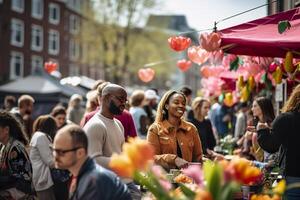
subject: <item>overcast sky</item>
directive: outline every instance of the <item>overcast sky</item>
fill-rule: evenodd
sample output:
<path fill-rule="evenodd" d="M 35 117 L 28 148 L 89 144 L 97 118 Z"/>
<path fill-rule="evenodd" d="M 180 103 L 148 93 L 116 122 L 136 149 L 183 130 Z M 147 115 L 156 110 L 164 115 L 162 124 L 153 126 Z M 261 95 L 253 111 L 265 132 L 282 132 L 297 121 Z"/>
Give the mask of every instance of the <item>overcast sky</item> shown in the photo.
<path fill-rule="evenodd" d="M 163 0 L 163 5 L 158 9 L 156 8 L 152 13 L 161 14 L 182 14 L 186 15 L 188 22 L 189 26 L 197 30 L 213 28 L 214 21 L 218 21 L 233 15 L 261 5 L 266 4 L 267 0 Z M 249 21 L 260 18 L 267 15 L 267 6 L 263 7 L 239 16 L 233 18 L 225 21 L 218 24 L 218 29 L 221 29 Z"/>

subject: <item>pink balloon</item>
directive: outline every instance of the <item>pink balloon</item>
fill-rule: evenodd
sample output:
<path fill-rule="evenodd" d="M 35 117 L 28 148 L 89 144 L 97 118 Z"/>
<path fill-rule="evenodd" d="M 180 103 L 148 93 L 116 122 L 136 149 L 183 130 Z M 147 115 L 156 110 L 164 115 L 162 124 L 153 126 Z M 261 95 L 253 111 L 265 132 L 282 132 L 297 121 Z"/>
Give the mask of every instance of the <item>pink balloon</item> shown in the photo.
<path fill-rule="evenodd" d="M 188 56 L 191 61 L 199 65 L 202 64 L 207 61 L 209 55 L 207 51 L 203 49 L 199 46 L 193 46 L 189 48 L 188 49 Z"/>
<path fill-rule="evenodd" d="M 138 71 L 138 75 L 139 77 L 142 81 L 147 83 L 148 82 L 152 81 L 155 75 L 155 71 L 151 68 L 144 68 L 146 69 L 141 69 Z"/>

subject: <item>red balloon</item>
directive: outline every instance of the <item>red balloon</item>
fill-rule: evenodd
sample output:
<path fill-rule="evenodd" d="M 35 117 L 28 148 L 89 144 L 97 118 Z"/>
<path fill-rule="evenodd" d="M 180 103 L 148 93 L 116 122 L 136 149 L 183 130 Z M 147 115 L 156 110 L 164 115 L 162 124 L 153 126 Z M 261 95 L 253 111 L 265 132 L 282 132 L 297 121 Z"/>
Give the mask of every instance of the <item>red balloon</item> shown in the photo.
<path fill-rule="evenodd" d="M 155 75 L 155 71 L 153 69 L 149 68 L 143 68 L 145 69 L 140 69 L 138 72 L 138 76 L 142 81 L 147 83 L 148 82 L 152 81 Z"/>
<path fill-rule="evenodd" d="M 44 65 L 45 70 L 49 73 L 53 73 L 51 72 L 56 71 L 57 67 L 57 63 L 53 63 L 52 61 L 48 62 L 45 62 Z"/>
<path fill-rule="evenodd" d="M 171 48 L 176 51 L 182 51 L 186 49 L 190 46 L 191 42 L 191 39 L 186 37 L 180 36 L 173 36 L 168 39 L 168 42 Z"/>
<path fill-rule="evenodd" d="M 184 59 L 180 60 L 178 60 L 177 63 L 177 65 L 181 71 L 185 72 L 186 71 L 191 67 L 192 63 L 191 61 Z"/>

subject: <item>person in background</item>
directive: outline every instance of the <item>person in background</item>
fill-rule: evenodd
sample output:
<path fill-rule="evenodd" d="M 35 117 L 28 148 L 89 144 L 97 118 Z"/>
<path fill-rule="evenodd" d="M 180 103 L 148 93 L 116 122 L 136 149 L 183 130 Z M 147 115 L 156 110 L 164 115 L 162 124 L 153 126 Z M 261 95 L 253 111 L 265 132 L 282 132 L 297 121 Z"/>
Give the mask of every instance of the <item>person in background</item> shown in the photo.
<path fill-rule="evenodd" d="M 180 92 L 181 92 L 185 95 L 187 100 L 186 111 L 186 115 L 192 110 L 191 106 L 192 102 L 192 90 L 191 88 L 187 86 L 183 86 L 180 90 Z M 185 116 L 186 118 L 187 120 L 187 116 Z"/>
<path fill-rule="evenodd" d="M 193 100 L 192 105 L 192 109 L 188 114 L 188 121 L 195 125 L 198 131 L 200 138 L 202 146 L 202 150 L 205 155 L 207 154 L 207 149 L 213 150 L 216 144 L 216 140 L 213 133 L 212 126 L 210 120 L 206 117 L 208 113 L 210 107 L 210 103 L 209 100 L 199 97 L 197 97 Z"/>
<path fill-rule="evenodd" d="M 238 105 L 238 113 L 236 115 L 236 122 L 235 127 L 234 136 L 237 140 L 239 139 L 245 134 L 247 125 L 247 118 L 246 114 L 248 110 L 248 106 L 247 102 L 243 102 Z"/>
<path fill-rule="evenodd" d="M 7 111 L 11 111 L 16 105 L 15 106 L 16 102 L 16 98 L 14 96 L 8 95 L 9 96 L 5 96 L 4 101 L 3 110 Z"/>
<path fill-rule="evenodd" d="M 33 199 L 32 176 L 32 166 L 27 152 L 25 147 L 28 145 L 28 140 L 26 135 L 20 122 L 16 119 L 14 115 L 6 111 L 0 111 L 0 199 Z"/>
<path fill-rule="evenodd" d="M 159 100 L 159 96 L 157 95 L 156 91 L 152 89 L 149 89 L 145 91 L 145 102 L 143 107 L 145 111 L 147 114 L 149 121 L 150 119 L 150 124 L 152 124 L 154 122 L 156 114 L 157 101 Z"/>
<path fill-rule="evenodd" d="M 137 135 L 136 129 L 134 123 L 133 118 L 129 112 L 130 111 L 128 111 L 124 109 L 122 113 L 119 115 L 115 115 L 114 117 L 119 120 L 122 124 L 124 128 L 124 136 L 126 141 L 127 141 L 129 137 L 136 137 Z M 80 124 L 81 127 L 85 127 L 84 126 L 97 112 L 99 112 L 100 107 L 98 107 L 97 108 L 97 109 L 89 113 L 85 114 Z M 104 82 L 98 86 L 97 91 L 97 96 L 98 104 L 99 106 L 101 105 L 101 101 L 102 91 L 104 87 L 110 83 L 111 82 Z"/>
<path fill-rule="evenodd" d="M 127 101 L 127 93 L 124 88 L 118 85 L 109 83 L 103 89 L 101 95 L 101 102 L 100 109 L 88 122 L 83 128 L 87 135 L 89 143 L 88 154 L 89 155 L 94 158 L 97 163 L 106 168 L 109 168 L 109 164 L 111 157 L 113 153 L 122 153 L 122 146 L 125 142 L 124 132 L 124 128 L 120 121 L 115 118 L 115 115 L 120 115 L 123 111 L 125 109 L 125 105 Z M 131 179 L 123 179 L 129 189 L 132 199 L 141 199 L 141 193 L 135 185 Z"/>
<path fill-rule="evenodd" d="M 131 106 L 129 111 L 130 113 L 133 117 L 135 126 L 139 137 L 143 139 L 145 139 L 147 134 L 147 131 L 150 121 L 148 118 L 147 114 L 143 108 L 143 103 L 145 99 L 145 96 L 144 91 L 140 90 L 137 90 L 133 92 L 131 96 L 130 101 Z"/>
<path fill-rule="evenodd" d="M 282 109 L 282 114 L 276 117 L 271 127 L 267 123 L 259 122 L 257 126 L 258 140 L 259 145 L 266 151 L 270 153 L 276 153 L 279 149 L 279 164 L 281 169 L 283 173 L 284 178 L 286 181 L 287 185 L 300 182 L 300 174 L 299 167 L 300 153 L 299 149 L 300 145 L 300 137 L 299 133 L 300 127 L 300 85 L 298 84 L 293 90 L 290 96 L 284 105 Z M 290 189 L 285 192 L 287 200 L 296 200 L 300 199 L 300 188 L 298 187 L 296 188 Z"/>
<path fill-rule="evenodd" d="M 94 160 L 88 156 L 88 145 L 89 147 L 88 139 L 84 131 L 78 125 L 67 125 L 58 131 L 57 135 L 55 136 L 52 149 L 56 167 L 68 170 L 72 173 L 71 182 L 69 188 L 69 200 L 93 200 L 97 199 L 106 200 L 130 200 L 131 198 L 128 192 L 126 185 L 122 183 L 120 179 L 112 172 L 96 164 Z"/>
<path fill-rule="evenodd" d="M 165 93 L 160 102 L 158 106 L 157 115 L 155 121 L 148 130 L 147 139 L 150 144 L 153 145 L 156 154 L 154 159 L 156 163 L 168 170 L 174 168 L 182 168 L 187 166 L 189 162 L 202 162 L 202 148 L 200 139 L 196 127 L 192 124 L 186 121 L 182 118 L 184 114 L 186 107 L 186 99 L 183 93 L 172 90 Z"/>
<path fill-rule="evenodd" d="M 97 97 L 97 90 L 93 90 L 89 91 L 86 95 L 86 99 L 87 99 L 86 105 L 85 114 L 89 113 L 95 110 L 96 110 L 99 105 Z"/>
<path fill-rule="evenodd" d="M 33 172 L 33 184 L 39 199 L 48 200 L 55 200 L 54 188 L 54 184 L 51 175 L 50 168 L 54 168 L 54 162 L 53 158 L 52 153 L 49 148 L 50 143 L 51 145 L 57 129 L 55 119 L 49 115 L 42 115 L 37 118 L 34 123 L 33 130 L 33 135 L 30 142 L 30 152 L 29 157 L 32 164 Z"/>
<path fill-rule="evenodd" d="M 51 113 L 50 113 L 53 118 L 54 116 L 55 122 L 56 120 L 56 125 L 58 130 L 64 126 L 71 123 L 66 120 L 66 111 L 65 107 L 64 107 L 60 105 L 57 106 L 56 106 L 52 109 Z"/>
<path fill-rule="evenodd" d="M 265 97 L 257 97 L 253 102 L 251 111 L 252 110 L 254 118 L 254 126 L 249 126 L 248 125 L 246 134 L 250 134 L 252 137 L 252 143 L 255 156 L 258 161 L 263 162 L 268 162 L 274 160 L 275 155 L 264 152 L 262 148 L 259 145 L 257 141 L 257 135 L 256 126 L 258 122 L 262 123 L 266 123 L 270 128 L 272 123 L 275 118 L 274 109 L 271 100 Z"/>
<path fill-rule="evenodd" d="M 67 111 L 67 120 L 69 120 L 74 123 L 79 125 L 82 118 L 84 114 L 85 110 L 81 107 L 82 97 L 82 96 L 77 94 L 73 94 L 70 99 Z"/>
<path fill-rule="evenodd" d="M 33 124 L 32 114 L 33 112 L 33 106 L 35 101 L 33 97 L 29 95 L 23 95 L 19 97 L 18 102 L 18 106 L 17 110 L 12 109 L 11 112 L 12 113 L 16 116 L 19 121 L 24 125 L 28 140 L 29 139 L 31 139 Z"/>

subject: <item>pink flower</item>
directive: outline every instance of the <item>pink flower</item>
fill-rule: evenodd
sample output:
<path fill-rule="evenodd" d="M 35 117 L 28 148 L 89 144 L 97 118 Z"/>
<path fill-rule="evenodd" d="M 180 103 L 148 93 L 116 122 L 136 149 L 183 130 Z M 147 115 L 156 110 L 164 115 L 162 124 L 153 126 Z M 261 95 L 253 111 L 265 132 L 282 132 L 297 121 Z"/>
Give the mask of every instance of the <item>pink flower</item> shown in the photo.
<path fill-rule="evenodd" d="M 189 167 L 183 170 L 183 173 L 193 179 L 197 185 L 198 184 L 199 186 L 203 186 L 204 178 L 203 173 L 200 167 L 201 166 L 195 165 L 190 165 Z"/>

